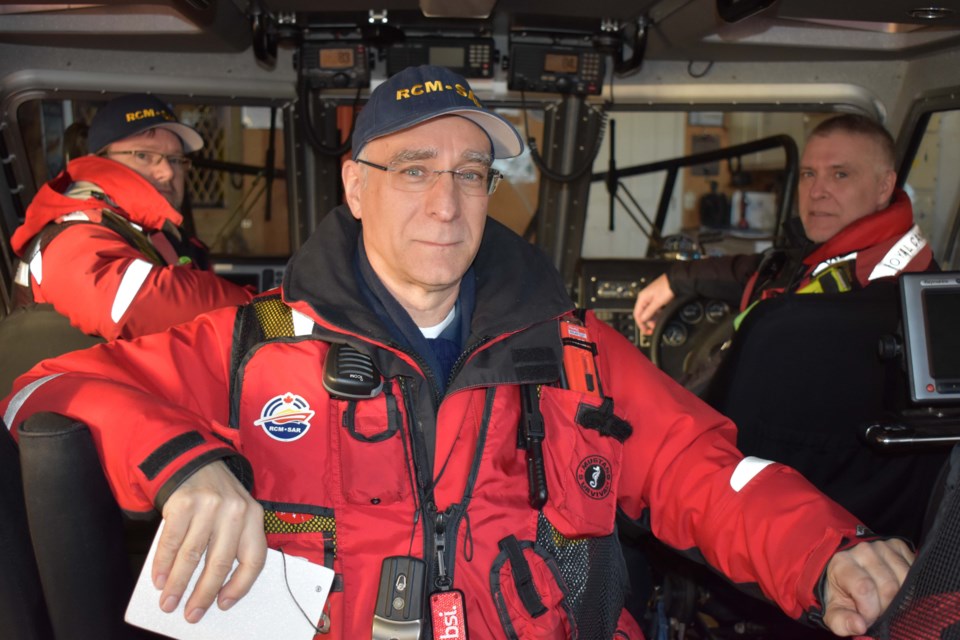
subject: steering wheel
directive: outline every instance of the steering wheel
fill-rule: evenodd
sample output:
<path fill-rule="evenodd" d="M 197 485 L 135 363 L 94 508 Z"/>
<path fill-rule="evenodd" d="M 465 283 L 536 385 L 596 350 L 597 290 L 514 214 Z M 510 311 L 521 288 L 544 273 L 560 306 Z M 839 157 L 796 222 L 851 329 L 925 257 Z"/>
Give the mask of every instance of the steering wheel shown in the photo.
<path fill-rule="evenodd" d="M 655 365 L 676 380 L 696 392 L 702 390 L 712 373 L 711 364 L 721 357 L 720 352 L 728 345 L 733 333 L 734 310 L 726 301 L 705 298 L 697 295 L 675 297 L 662 311 L 651 339 L 650 358 Z"/>

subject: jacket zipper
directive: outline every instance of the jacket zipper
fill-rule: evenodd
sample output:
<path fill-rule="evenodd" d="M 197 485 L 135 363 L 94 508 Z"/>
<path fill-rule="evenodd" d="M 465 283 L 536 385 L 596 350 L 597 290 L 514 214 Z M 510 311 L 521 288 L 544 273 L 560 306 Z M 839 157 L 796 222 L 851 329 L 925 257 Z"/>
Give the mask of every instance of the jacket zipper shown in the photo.
<path fill-rule="evenodd" d="M 465 511 L 472 495 L 472 489 L 479 471 L 479 464 L 485 445 L 495 394 L 495 388 L 488 389 L 483 418 L 471 469 L 468 476 L 464 495 L 459 503 L 450 505 L 445 511 L 438 511 L 432 495 L 428 496 L 426 488 L 432 485 L 433 479 L 423 477 L 425 470 L 424 453 L 425 443 L 419 429 L 415 436 L 413 422 L 416 411 L 406 378 L 400 375 L 398 382 L 406 407 L 417 482 L 417 489 L 423 521 L 423 555 L 427 568 L 424 585 L 440 591 L 449 589 L 453 582 L 453 576 L 456 536 Z M 423 616 L 429 616 L 429 598 L 425 598 Z M 455 544 L 447 543 L 451 536 Z"/>
<path fill-rule="evenodd" d="M 481 347 L 492 339 L 488 336 L 484 336 L 475 343 L 466 348 L 460 355 L 451 369 L 451 372 L 448 378 L 446 388 L 449 390 L 453 380 L 469 357 Z"/>
<path fill-rule="evenodd" d="M 422 359 L 418 353 L 409 351 L 405 349 L 397 343 L 392 342 L 386 344 L 390 348 L 403 353 L 411 357 L 416 363 L 424 377 L 430 388 L 435 412 L 438 410 L 441 399 L 436 381 L 435 373 L 428 367 L 426 362 Z"/>
<path fill-rule="evenodd" d="M 410 436 L 419 505 L 418 514 L 422 514 L 423 547 L 422 556 L 426 565 L 425 588 L 433 584 L 433 578 L 436 561 L 437 543 L 437 511 L 431 495 L 427 496 L 427 488 L 432 484 L 432 478 L 423 477 L 427 470 L 425 455 L 426 446 L 422 432 L 415 424 L 417 413 L 406 377 L 398 375 L 398 381 L 406 409 L 408 429 Z M 429 598 L 424 598 L 422 616 L 424 620 L 429 620 Z M 444 548 L 441 542 L 440 551 Z"/>
<path fill-rule="evenodd" d="M 443 512 L 437 511 L 435 503 L 429 502 L 430 512 L 433 516 L 433 562 L 428 564 L 427 575 L 427 585 L 433 585 L 435 590 L 444 591 L 450 589 L 454 581 L 456 546 L 459 528 L 465 516 L 480 467 L 489 427 L 494 399 L 496 394 L 495 387 L 489 387 L 486 393 L 483 416 L 474 454 L 464 491 L 459 503 L 452 504 Z"/>

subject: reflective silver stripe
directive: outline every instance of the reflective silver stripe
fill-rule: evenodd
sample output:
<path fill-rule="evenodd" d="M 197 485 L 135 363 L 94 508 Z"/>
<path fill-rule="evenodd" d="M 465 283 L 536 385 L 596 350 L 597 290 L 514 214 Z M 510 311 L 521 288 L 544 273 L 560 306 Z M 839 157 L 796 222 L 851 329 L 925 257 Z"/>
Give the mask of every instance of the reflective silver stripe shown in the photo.
<path fill-rule="evenodd" d="M 111 318 L 115 323 L 119 322 L 133 301 L 153 267 L 151 263 L 141 260 L 135 260 L 129 265 L 124 274 L 111 309 Z"/>
<path fill-rule="evenodd" d="M 51 380 L 63 374 L 53 374 L 37 380 L 29 384 L 22 389 L 11 399 L 3 418 L 8 430 L 12 430 L 14 425 L 14 421 L 19 410 L 27 400 L 32 393 L 42 385 Z"/>
<path fill-rule="evenodd" d="M 39 284 L 42 282 L 43 273 L 42 264 L 42 257 L 41 252 L 37 251 L 30 261 L 30 272 Z"/>
<path fill-rule="evenodd" d="M 77 211 L 63 216 L 59 219 L 59 222 L 80 221 L 90 221 L 90 217 L 85 213 L 81 211 Z"/>
<path fill-rule="evenodd" d="M 14 281 L 18 285 L 26 287 L 30 287 L 30 269 L 28 264 L 21 260 L 18 263 Z"/>
<path fill-rule="evenodd" d="M 743 459 L 737 466 L 730 479 L 731 488 L 736 492 L 741 491 L 756 475 L 773 462 L 758 457 L 748 456 Z"/>
<path fill-rule="evenodd" d="M 887 253 L 879 263 L 875 266 L 868 279 L 872 281 L 879 278 L 895 276 L 902 271 L 917 254 L 928 244 L 920 229 L 916 223 Z"/>
<path fill-rule="evenodd" d="M 292 309 L 292 317 L 295 336 L 304 336 L 312 334 L 314 323 L 314 321 L 302 313 Z"/>
<path fill-rule="evenodd" d="M 814 277 L 834 264 L 849 261 L 855 260 L 857 256 L 857 252 L 853 252 L 846 255 L 829 258 L 818 265 L 816 267 L 811 273 L 811 277 Z"/>
<path fill-rule="evenodd" d="M 35 238 L 32 244 L 32 253 L 29 258 L 29 271 L 36 280 L 38 284 L 42 283 L 43 276 L 42 257 L 39 238 Z M 90 219 L 86 213 L 79 211 L 62 216 L 58 222 L 79 221 L 89 221 Z M 29 278 L 25 276 L 26 282 L 20 282 L 20 274 L 18 268 L 17 283 L 26 286 L 30 286 Z"/>

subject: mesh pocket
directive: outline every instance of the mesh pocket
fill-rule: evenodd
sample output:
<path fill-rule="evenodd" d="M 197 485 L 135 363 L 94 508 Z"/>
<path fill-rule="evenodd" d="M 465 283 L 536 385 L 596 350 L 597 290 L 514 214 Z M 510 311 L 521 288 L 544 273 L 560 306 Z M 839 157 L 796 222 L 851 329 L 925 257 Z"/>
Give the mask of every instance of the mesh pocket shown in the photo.
<path fill-rule="evenodd" d="M 935 521 L 900 591 L 883 616 L 872 626 L 866 635 L 877 640 L 960 640 L 960 489 L 960 446 L 953 449 L 943 497 L 940 502 Z"/>
<path fill-rule="evenodd" d="M 258 300 L 253 306 L 258 320 L 266 338 L 295 335 L 291 311 L 278 296 Z"/>
<path fill-rule="evenodd" d="M 537 544 L 548 552 L 556 559 L 559 571 L 568 589 L 568 598 L 579 633 L 578 640 L 608 640 L 614 636 L 629 585 L 625 562 L 615 532 L 609 536 L 574 539 L 563 537 L 541 513 L 538 521 Z"/>

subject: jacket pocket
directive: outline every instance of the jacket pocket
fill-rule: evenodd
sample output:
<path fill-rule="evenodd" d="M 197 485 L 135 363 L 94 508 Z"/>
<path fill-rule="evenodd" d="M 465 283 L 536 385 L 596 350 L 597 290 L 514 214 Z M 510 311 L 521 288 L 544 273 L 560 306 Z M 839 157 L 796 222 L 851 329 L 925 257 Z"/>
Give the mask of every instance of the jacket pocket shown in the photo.
<path fill-rule="evenodd" d="M 542 512 L 558 531 L 567 538 L 591 537 L 608 535 L 613 532 L 622 459 L 622 440 L 629 435 L 629 425 L 613 415 L 611 401 L 586 396 L 578 392 L 546 386 L 541 388 L 540 405 L 545 424 L 545 435 L 543 447 L 548 490 L 548 498 Z"/>
<path fill-rule="evenodd" d="M 340 428 L 336 430 L 340 453 L 340 479 L 343 498 L 347 503 L 368 505 L 393 504 L 409 498 L 411 477 L 407 470 L 407 458 L 403 440 L 402 417 L 390 383 L 386 383 L 382 393 L 372 399 L 359 401 L 340 401 Z"/>
<path fill-rule="evenodd" d="M 490 575 L 491 592 L 504 632 L 509 639 L 536 638 L 571 638 L 576 636 L 576 625 L 569 602 L 568 592 L 553 558 L 531 541 L 518 541 L 512 534 L 499 542 L 500 552 L 494 560 Z"/>
<path fill-rule="evenodd" d="M 261 501 L 264 511 L 264 527 L 269 547 L 280 550 L 287 554 L 304 557 L 313 562 L 332 568 L 336 552 L 336 523 L 333 509 L 311 505 L 282 503 Z"/>
<path fill-rule="evenodd" d="M 311 621 L 322 634 L 331 630 L 331 620 L 339 620 L 343 618 L 342 605 L 342 579 L 336 557 L 336 523 L 333 509 L 310 505 L 269 502 L 261 501 L 264 511 L 264 524 L 268 547 L 282 551 L 286 555 L 298 556 L 336 571 L 331 593 L 324 608 L 321 619 Z"/>

